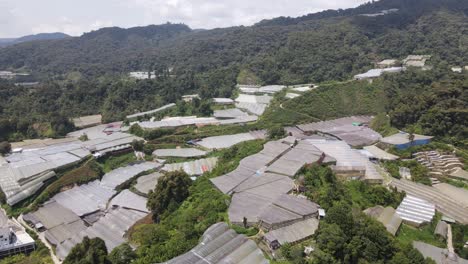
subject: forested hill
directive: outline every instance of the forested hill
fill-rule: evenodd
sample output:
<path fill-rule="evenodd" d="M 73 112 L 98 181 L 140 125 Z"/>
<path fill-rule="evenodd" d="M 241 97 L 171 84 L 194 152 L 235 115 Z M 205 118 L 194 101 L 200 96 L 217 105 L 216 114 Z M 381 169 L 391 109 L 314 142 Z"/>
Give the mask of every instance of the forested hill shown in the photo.
<path fill-rule="evenodd" d="M 467 18 L 468 0 L 382 0 L 352 9 L 322 12 L 297 18 L 280 18 L 261 22 L 251 27 L 236 27 L 199 31 L 192 31 L 187 25 L 171 24 L 126 29 L 116 28 L 107 28 L 85 34 L 81 37 L 35 43 L 23 43 L 0 50 L 0 69 L 25 69 L 44 77 L 50 77 L 75 72 L 90 77 L 106 74 L 121 74 L 133 70 L 138 70 L 174 68 L 175 73 L 204 73 L 227 67 L 235 71 L 245 70 L 251 73 L 262 83 L 293 83 L 343 79 L 368 68 L 376 61 L 388 57 L 402 57 L 412 53 L 428 53 L 434 56 L 434 63 L 442 62 L 456 65 L 468 60 Z M 397 7 L 397 12 L 381 16 L 369 17 L 359 15 L 378 12 Z"/>

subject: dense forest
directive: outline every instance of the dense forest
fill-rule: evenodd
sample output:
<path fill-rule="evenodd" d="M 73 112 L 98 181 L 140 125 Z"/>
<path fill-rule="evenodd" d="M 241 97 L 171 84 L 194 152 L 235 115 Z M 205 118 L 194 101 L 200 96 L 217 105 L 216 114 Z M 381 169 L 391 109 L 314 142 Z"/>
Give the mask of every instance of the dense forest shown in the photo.
<path fill-rule="evenodd" d="M 234 27 L 199 31 L 182 24 L 168 24 L 127 29 L 115 28 L 105 28 L 72 38 L 26 42 L 0 49 L 0 70 L 28 71 L 41 84 L 36 87 L 15 86 L 13 81 L 0 81 L 0 139 L 18 140 L 27 137 L 61 136 L 73 128 L 67 120 L 75 116 L 102 113 L 105 121 L 121 120 L 126 114 L 148 110 L 179 99 L 181 95 L 198 92 L 205 98 L 216 96 L 231 97 L 236 83 L 279 84 L 291 84 L 347 80 L 353 75 L 372 68 L 375 62 L 388 58 L 403 58 L 410 54 L 432 54 L 431 65 L 437 71 L 441 69 L 446 71 L 452 66 L 468 61 L 468 2 L 461 0 L 382 0 L 352 9 L 333 11 L 326 11 L 297 18 L 280 18 L 262 21 L 251 27 Z M 158 78 L 150 80 L 132 80 L 127 77 L 127 73 L 133 70 L 155 70 Z M 368 17 L 359 15 L 384 10 L 397 7 L 397 12 L 382 16 Z M 444 106 L 442 111 L 450 111 L 450 115 L 457 120 L 464 117 L 464 111 L 453 112 L 451 107 Z M 414 119 L 396 123 L 398 127 L 403 126 Z M 422 118 L 421 122 L 429 126 L 428 118 Z M 440 116 L 440 112 L 432 112 L 432 116 Z M 405 108 L 400 107 L 395 116 Z"/>

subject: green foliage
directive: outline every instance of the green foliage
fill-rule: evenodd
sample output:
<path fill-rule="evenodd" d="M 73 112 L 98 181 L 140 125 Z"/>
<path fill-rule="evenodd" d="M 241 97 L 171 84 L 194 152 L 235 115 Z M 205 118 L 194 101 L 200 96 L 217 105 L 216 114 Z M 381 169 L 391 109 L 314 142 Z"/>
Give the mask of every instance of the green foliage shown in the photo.
<path fill-rule="evenodd" d="M 131 144 L 134 151 L 143 151 L 145 143 L 144 140 L 138 140 L 134 139 Z"/>
<path fill-rule="evenodd" d="M 389 136 L 398 133 L 398 129 L 395 128 L 391 126 L 390 122 L 390 118 L 384 113 L 378 113 L 371 122 L 370 125 L 371 128 L 379 133 L 383 136 Z"/>
<path fill-rule="evenodd" d="M 127 264 L 132 262 L 137 256 L 136 254 L 130 246 L 126 243 L 123 244 L 113 249 L 110 253 L 108 257 L 110 263 L 115 264 Z"/>
<path fill-rule="evenodd" d="M 401 178 L 399 174 L 399 167 L 406 167 L 410 169 L 411 176 L 413 181 L 428 185 L 431 185 L 431 182 L 428 176 L 429 170 L 424 166 L 419 163 L 415 160 L 399 160 L 395 161 L 387 161 L 383 162 L 384 168 L 389 172 L 391 176 L 397 178 Z"/>
<path fill-rule="evenodd" d="M 207 228 L 213 224 L 220 221 L 227 220 L 225 214 L 228 206 L 226 201 L 230 198 L 217 191 L 207 177 L 201 175 L 190 188 L 188 198 L 174 211 L 164 216 L 158 224 L 145 224 L 137 226 L 131 236 L 132 241 L 140 246 L 137 250 L 138 257 L 134 263 L 160 263 L 184 253 L 192 248 L 198 243 L 198 239 Z"/>
<path fill-rule="evenodd" d="M 136 161 L 136 158 L 133 152 L 129 152 L 131 153 L 122 154 L 114 156 L 107 156 L 99 159 L 99 162 L 102 167 L 103 171 L 106 173 L 119 167 L 125 166 L 131 163 Z"/>
<path fill-rule="evenodd" d="M 455 250 L 458 255 L 462 258 L 467 259 L 468 257 L 468 248 L 464 247 L 466 241 L 468 241 L 468 225 L 454 224 L 452 224 L 452 239 Z"/>
<path fill-rule="evenodd" d="M 88 134 L 85 134 L 81 135 L 78 139 L 81 141 L 88 141 L 89 139 L 87 135 Z"/>
<path fill-rule="evenodd" d="M 86 236 L 83 239 L 81 243 L 79 243 L 73 247 L 68 255 L 65 259 L 63 263 L 66 264 L 108 264 L 110 263 L 107 256 L 107 249 L 104 241 L 100 238 L 93 238 L 91 239 Z"/>
<path fill-rule="evenodd" d="M 268 139 L 272 140 L 276 140 L 282 138 L 286 136 L 286 132 L 285 129 L 281 126 L 276 126 L 269 128 L 267 132 L 268 138 Z"/>
<path fill-rule="evenodd" d="M 350 181 L 345 183 L 345 185 L 350 195 L 354 205 L 359 207 L 360 209 L 364 209 L 378 205 L 386 206 L 390 206 L 394 208 L 398 207 L 404 197 L 404 193 L 400 193 L 396 190 L 389 191 L 386 187 L 378 185 L 370 185 L 365 183 L 361 181 Z"/>
<path fill-rule="evenodd" d="M 418 229 L 407 225 L 406 224 L 402 224 L 398 232 L 396 239 L 403 245 L 411 245 L 413 241 L 421 241 L 438 247 L 445 248 L 446 244 L 438 239 L 434 235 L 434 229 L 429 225 L 424 226 Z"/>
<path fill-rule="evenodd" d="M 158 182 L 154 191 L 152 189 L 148 194 L 147 207 L 152 211 L 153 215 L 153 219 L 159 221 L 164 214 L 170 213 L 176 210 L 181 203 L 189 196 L 189 188 L 193 182 L 185 172 L 181 171 L 175 171 L 173 172 L 168 172 L 163 176 L 158 179 Z"/>
<path fill-rule="evenodd" d="M 371 84 L 364 82 L 347 82 L 343 83 L 338 83 L 320 87 L 301 96 L 288 101 L 283 104 L 283 108 L 293 111 L 305 114 L 321 119 L 328 119 L 352 115 L 375 114 L 379 112 L 384 112 L 386 103 L 385 95 L 382 86 L 381 82 L 375 82 Z"/>

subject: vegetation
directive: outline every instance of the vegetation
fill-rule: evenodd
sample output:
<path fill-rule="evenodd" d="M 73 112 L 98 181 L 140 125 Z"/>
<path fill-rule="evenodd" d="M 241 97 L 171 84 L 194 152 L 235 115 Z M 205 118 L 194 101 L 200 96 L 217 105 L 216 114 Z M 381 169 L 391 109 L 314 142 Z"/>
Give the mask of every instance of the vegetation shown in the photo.
<path fill-rule="evenodd" d="M 163 176 L 159 178 L 156 187 L 154 191 L 152 190 L 148 193 L 148 197 L 147 206 L 152 212 L 154 220 L 158 222 L 164 214 L 170 213 L 175 211 L 180 205 L 189 195 L 189 189 L 192 183 L 192 181 L 189 176 L 189 175 L 182 171 L 176 171 L 172 172 L 168 172 Z"/>
<path fill-rule="evenodd" d="M 85 34 L 81 37 L 50 41 L 20 43 L 0 50 L 0 69 L 20 69 L 32 72 L 41 84 L 33 89 L 18 87 L 8 81 L 0 81 L 0 140 L 17 140 L 25 138 L 63 135 L 72 128 L 69 118 L 83 115 L 101 113 L 104 121 L 123 120 L 127 114 L 157 108 L 169 102 L 175 102 L 184 94 L 199 93 L 203 99 L 215 97 L 231 97 L 237 81 L 260 84 L 291 84 L 348 80 L 355 74 L 368 70 L 373 63 L 385 58 L 403 58 L 411 53 L 432 55 L 431 63 L 435 70 L 447 76 L 450 65 L 459 65 L 468 60 L 468 53 L 465 35 L 467 2 L 457 0 L 416 0 L 410 2 L 399 0 L 385 0 L 352 9 L 311 14 L 298 18 L 280 18 L 262 22 L 250 27 L 238 27 L 201 31 L 192 30 L 184 24 L 170 24 L 126 29 L 106 28 Z M 312 99 L 298 98 L 292 101 L 301 103 L 297 105 L 289 104 L 287 109 L 299 109 L 303 103 L 311 108 L 298 111 L 321 119 L 341 115 L 389 112 L 394 126 L 401 128 L 417 120 L 425 131 L 461 138 L 461 125 L 449 126 L 464 123 L 466 105 L 460 100 L 450 100 L 466 96 L 460 84 L 441 85 L 434 93 L 428 92 L 431 84 L 420 78 L 412 78 L 424 88 L 416 91 L 413 85 L 400 82 L 394 87 L 398 90 L 391 105 L 383 103 L 385 88 L 360 82 L 345 84 L 343 89 L 335 83 L 309 94 Z M 149 80 L 132 80 L 124 75 L 133 70 L 155 71 L 157 78 Z M 400 8 L 397 13 L 376 17 L 366 17 L 357 15 L 391 8 Z M 202 101 L 196 111 L 184 111 L 184 103 L 179 103 L 178 110 L 209 116 L 209 106 Z M 427 76 L 441 77 L 439 73 L 426 72 Z M 384 109 L 384 105 L 390 105 L 396 109 Z M 444 98 L 440 103 L 430 98 Z M 404 114 L 412 114 L 405 120 Z"/>
<path fill-rule="evenodd" d="M 99 163 L 101 166 L 103 171 L 106 173 L 117 168 L 128 165 L 129 164 L 136 161 L 136 158 L 133 152 L 128 153 L 124 154 L 113 156 L 115 155 L 107 156 L 103 157 L 99 159 Z"/>
<path fill-rule="evenodd" d="M 398 204 L 402 199 L 401 194 L 391 192 L 380 186 L 367 186 L 363 183 L 353 181 L 345 184 L 337 180 L 330 168 L 315 165 L 306 168 L 301 172 L 304 177 L 304 185 L 307 190 L 306 195 L 313 198 L 323 207 L 327 209 L 327 217 L 320 223 L 318 231 L 313 235 L 316 242 L 316 248 L 311 259 L 307 263 L 430 263 L 424 259 L 420 253 L 415 250 L 405 246 L 393 238 L 379 222 L 361 213 L 364 207 L 377 205 L 390 206 Z M 293 263 L 306 263 L 302 255 L 298 249 L 291 250 L 284 256 Z"/>
<path fill-rule="evenodd" d="M 0 155 L 4 155 L 10 153 L 11 151 L 11 144 L 9 142 L 5 141 L 1 142 L 0 143 Z"/>
<path fill-rule="evenodd" d="M 415 160 L 399 160 L 397 161 L 387 161 L 383 162 L 384 168 L 389 172 L 391 176 L 395 178 L 400 179 L 399 168 L 402 167 L 406 167 L 410 169 L 411 176 L 411 180 L 417 182 L 428 185 L 432 185 L 428 175 L 429 171 L 426 167 L 422 165 Z"/>
<path fill-rule="evenodd" d="M 73 247 L 68 255 L 65 259 L 63 263 L 66 264 L 110 264 L 107 255 L 107 249 L 104 241 L 100 238 L 93 238 L 91 239 L 87 236 L 83 238 L 82 242 L 78 244 Z"/>

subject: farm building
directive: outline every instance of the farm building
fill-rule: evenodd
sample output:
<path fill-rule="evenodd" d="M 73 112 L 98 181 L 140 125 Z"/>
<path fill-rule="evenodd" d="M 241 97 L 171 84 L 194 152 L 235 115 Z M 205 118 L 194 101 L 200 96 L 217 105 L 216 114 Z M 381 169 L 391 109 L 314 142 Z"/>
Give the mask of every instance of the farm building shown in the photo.
<path fill-rule="evenodd" d="M 405 191 L 409 195 L 418 197 L 426 200 L 435 205 L 437 210 L 445 216 L 449 217 L 460 223 L 464 224 L 468 224 L 468 207 L 461 201 L 462 197 L 455 199 L 445 194 L 436 188 L 406 180 L 391 179 L 390 186 L 397 188 L 398 191 Z"/>
<path fill-rule="evenodd" d="M 27 254 L 36 249 L 35 240 L 27 233 L 23 227 L 16 222 L 9 220 L 3 209 L 0 212 L 0 259 L 6 257 L 17 254 Z"/>
<path fill-rule="evenodd" d="M 394 59 L 384 59 L 386 60 L 382 60 L 382 61 L 377 63 L 378 68 L 382 68 L 381 69 L 395 66 L 398 62 L 398 60 Z"/>
<path fill-rule="evenodd" d="M 184 117 L 171 117 L 165 118 L 159 121 L 144 121 L 138 123 L 140 127 L 146 130 L 150 130 L 162 128 L 172 128 L 195 125 L 195 126 L 218 125 L 220 121 L 212 117 L 205 117 L 187 116 Z"/>
<path fill-rule="evenodd" d="M 211 171 L 216 165 L 218 160 L 215 156 L 210 158 L 202 159 L 192 161 L 176 163 L 169 164 L 165 164 L 163 168 L 160 170 L 170 172 L 175 171 L 182 170 L 191 176 L 198 176 L 203 174 L 203 173 Z"/>
<path fill-rule="evenodd" d="M 248 114 L 247 113 L 236 108 L 230 108 L 232 109 L 215 110 L 213 116 L 218 119 L 228 119 L 242 117 L 248 116 Z"/>
<path fill-rule="evenodd" d="M 383 150 L 374 145 L 370 145 L 372 146 L 367 146 L 363 147 L 364 150 L 368 152 L 372 155 L 372 158 L 374 158 L 378 160 L 395 160 L 399 159 L 399 157 Z"/>
<path fill-rule="evenodd" d="M 451 252 L 447 249 L 443 248 L 439 248 L 429 244 L 418 241 L 413 241 L 413 247 L 419 251 L 425 258 L 429 258 L 435 261 L 436 264 L 468 264 L 468 260 L 463 259 L 458 256 L 453 252 Z"/>
<path fill-rule="evenodd" d="M 405 70 L 405 68 L 401 67 L 389 67 L 391 68 L 376 69 L 372 69 L 364 73 L 356 75 L 354 77 L 355 80 L 361 80 L 377 78 L 381 76 L 382 74 L 387 73 L 396 73 L 401 72 Z"/>
<path fill-rule="evenodd" d="M 286 243 L 294 243 L 299 242 L 310 237 L 315 233 L 318 228 L 319 220 L 315 218 L 311 218 L 295 223 L 291 225 L 270 231 L 264 235 L 264 239 L 270 247 L 272 249 L 276 249 L 277 247 Z"/>
<path fill-rule="evenodd" d="M 234 104 L 234 100 L 233 100 L 229 98 L 213 98 L 213 103 L 220 105 L 229 105 Z"/>
<path fill-rule="evenodd" d="M 421 68 L 425 67 L 425 65 L 426 61 L 430 59 L 432 57 L 429 55 L 408 55 L 403 61 L 403 65 L 407 67 L 416 67 Z"/>
<path fill-rule="evenodd" d="M 143 194 L 148 194 L 151 189 L 152 191 L 155 187 L 159 178 L 163 176 L 164 175 L 158 172 L 155 172 L 150 174 L 141 176 L 137 180 L 137 182 L 134 187 L 135 187 L 137 191 Z"/>
<path fill-rule="evenodd" d="M 248 225 L 259 225 L 266 230 L 276 229 L 309 218 L 318 217 L 318 205 L 306 199 L 286 194 L 294 189 L 294 182 L 291 177 L 305 164 L 317 162 L 325 157 L 306 141 L 301 141 L 294 145 L 294 140 L 289 137 L 285 139 L 266 143 L 263 150 L 258 153 L 242 159 L 239 165 L 234 171 L 211 180 L 218 189 L 227 194 L 233 194 L 228 211 L 229 218 L 232 223 L 241 224 L 246 221 Z"/>
<path fill-rule="evenodd" d="M 204 156 L 208 153 L 207 152 L 199 149 L 193 148 L 177 148 L 173 149 L 158 149 L 153 152 L 152 155 L 156 157 L 181 157 L 185 158 L 198 157 Z"/>
<path fill-rule="evenodd" d="M 230 135 L 226 135 L 218 136 L 208 137 L 196 142 L 196 144 L 204 148 L 209 149 L 219 149 L 228 148 L 234 145 L 242 142 L 260 139 L 266 139 L 266 132 L 262 130 L 259 131 L 253 131 L 246 133 L 242 133 Z"/>
<path fill-rule="evenodd" d="M 365 210 L 364 209 L 364 213 L 369 216 L 377 220 L 383 224 L 389 233 L 395 236 L 402 222 L 402 218 L 397 214 L 395 209 L 391 207 L 374 206 Z"/>
<path fill-rule="evenodd" d="M 365 156 L 358 151 L 351 148 L 349 145 L 342 141 L 336 140 L 319 140 L 309 139 L 308 141 L 322 152 L 336 160 L 335 165 L 331 166 L 334 172 L 340 177 L 347 179 L 360 179 L 371 183 L 375 183 L 379 184 L 383 182 L 383 177 L 377 171 L 374 164 Z"/>
<path fill-rule="evenodd" d="M 130 179 L 134 177 L 147 171 L 153 170 L 161 167 L 161 164 L 154 162 L 137 162 L 139 163 L 134 163 L 111 171 L 105 174 L 102 178 L 100 185 L 109 188 L 113 189 Z"/>
<path fill-rule="evenodd" d="M 380 142 L 386 145 L 392 146 L 398 149 L 405 149 L 414 146 L 429 144 L 432 138 L 431 136 L 427 136 L 415 134 L 413 134 L 414 138 L 413 140 L 410 140 L 410 134 L 404 132 L 400 132 L 395 134 L 381 139 Z"/>
<path fill-rule="evenodd" d="M 164 264 L 199 263 L 234 263 L 257 264 L 268 264 L 269 262 L 264 256 L 262 252 L 253 241 L 249 239 L 244 235 L 238 234 L 225 223 L 216 223 L 208 228 L 200 239 L 201 241 L 198 245 L 188 252 L 182 255 L 163 263 Z"/>
<path fill-rule="evenodd" d="M 418 198 L 410 195 L 407 195 L 403 200 L 399 206 L 396 211 L 397 213 L 405 223 L 415 226 L 419 226 L 425 223 L 430 223 L 435 214 L 435 205 L 423 199 Z"/>
<path fill-rule="evenodd" d="M 381 139 L 381 135 L 368 127 L 367 124 L 372 120 L 373 116 L 353 116 L 331 120 L 300 125 L 296 126 L 306 134 L 318 133 L 320 135 L 331 136 L 344 141 L 350 145 L 355 147 L 360 146 L 371 145 Z"/>

